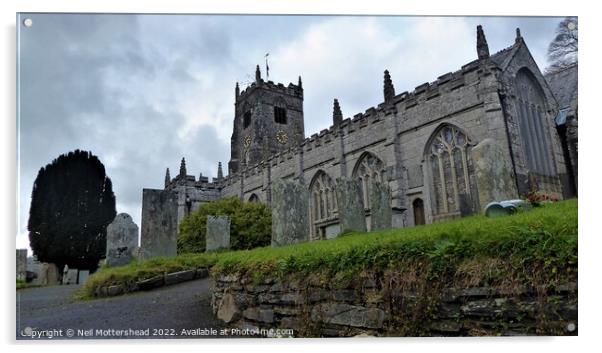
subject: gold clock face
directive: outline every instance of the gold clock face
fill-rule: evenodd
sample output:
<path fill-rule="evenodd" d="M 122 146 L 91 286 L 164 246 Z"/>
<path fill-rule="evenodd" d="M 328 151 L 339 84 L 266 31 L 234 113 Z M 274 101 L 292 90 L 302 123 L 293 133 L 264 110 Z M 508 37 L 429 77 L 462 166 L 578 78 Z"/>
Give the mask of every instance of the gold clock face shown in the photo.
<path fill-rule="evenodd" d="M 248 148 L 251 144 L 252 140 L 251 142 L 251 138 L 252 137 L 248 136 L 244 138 L 243 142 L 244 146 Z"/>
<path fill-rule="evenodd" d="M 277 132 L 276 136 L 276 140 L 281 144 L 286 144 L 288 140 L 288 136 L 287 133 L 281 130 Z"/>

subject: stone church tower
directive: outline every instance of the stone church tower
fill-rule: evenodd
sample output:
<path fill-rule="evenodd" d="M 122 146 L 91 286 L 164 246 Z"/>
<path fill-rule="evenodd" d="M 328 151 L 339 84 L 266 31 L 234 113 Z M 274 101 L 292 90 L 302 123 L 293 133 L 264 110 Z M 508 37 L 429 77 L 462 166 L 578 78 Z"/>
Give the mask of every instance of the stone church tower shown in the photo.
<path fill-rule="evenodd" d="M 229 174 L 235 174 L 246 166 L 254 166 L 274 154 L 299 145 L 305 139 L 303 113 L 303 90 L 300 76 L 297 85 L 290 83 L 287 87 L 280 83 L 276 84 L 271 81 L 263 81 L 259 67 L 257 66 L 254 82 L 241 92 L 237 82 L 235 90 L 235 115 L 231 140 L 231 159 L 229 163 Z"/>

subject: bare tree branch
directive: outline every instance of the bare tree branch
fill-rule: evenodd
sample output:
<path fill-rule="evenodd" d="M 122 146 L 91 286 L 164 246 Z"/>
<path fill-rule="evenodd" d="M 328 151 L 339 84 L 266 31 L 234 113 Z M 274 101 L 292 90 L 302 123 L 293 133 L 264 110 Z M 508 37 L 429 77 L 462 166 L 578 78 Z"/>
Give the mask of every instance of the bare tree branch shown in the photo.
<path fill-rule="evenodd" d="M 554 39 L 549 45 L 547 54 L 550 65 L 546 70 L 546 72 L 552 72 L 577 63 L 578 61 L 578 21 L 577 17 L 567 17 L 559 23 L 556 31 L 556 35 Z"/>

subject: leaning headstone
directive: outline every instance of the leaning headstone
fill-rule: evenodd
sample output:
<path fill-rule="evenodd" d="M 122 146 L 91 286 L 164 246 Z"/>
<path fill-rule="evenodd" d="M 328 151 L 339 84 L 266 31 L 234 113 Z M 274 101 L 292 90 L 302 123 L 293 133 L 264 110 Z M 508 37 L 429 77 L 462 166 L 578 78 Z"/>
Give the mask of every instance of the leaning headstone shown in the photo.
<path fill-rule="evenodd" d="M 16 278 L 19 280 L 26 280 L 27 272 L 27 249 L 16 249 Z"/>
<path fill-rule="evenodd" d="M 471 155 L 473 160 L 480 208 L 495 200 L 502 200 L 514 198 L 517 196 L 516 184 L 511 173 L 512 169 L 509 160 L 502 149 L 496 142 L 489 138 L 482 141 L 472 149 Z"/>
<path fill-rule="evenodd" d="M 216 250 L 222 248 L 230 248 L 230 218 L 226 216 L 216 216 L 210 215 L 207 217 L 206 234 L 206 251 Z"/>
<path fill-rule="evenodd" d="M 371 214 L 370 218 L 371 226 L 370 230 L 372 231 L 386 229 L 390 229 L 392 226 L 391 189 L 386 183 L 375 182 L 372 183 L 371 194 Z"/>
<path fill-rule="evenodd" d="M 309 221 L 308 217 L 309 201 L 309 190 L 303 185 L 288 181 L 278 181 L 273 184 L 272 189 L 272 237 L 271 244 L 273 247 L 293 244 L 309 240 Z"/>
<path fill-rule="evenodd" d="M 107 227 L 106 265 L 111 266 L 121 266 L 130 262 L 133 258 L 133 251 L 137 248 L 138 242 L 138 227 L 127 213 L 120 213 L 115 218 Z"/>
<path fill-rule="evenodd" d="M 66 274 L 63 275 L 63 285 L 70 285 L 77 284 L 78 274 L 78 270 L 76 269 L 68 269 L 66 273 Z"/>
<path fill-rule="evenodd" d="M 89 276 L 89 270 L 80 270 L 78 275 L 78 279 L 77 283 L 80 284 L 80 285 L 85 283 Z"/>
<path fill-rule="evenodd" d="M 141 226 L 141 246 L 140 254 L 143 258 L 147 258 L 159 256 L 173 257 L 177 255 L 178 202 L 176 193 L 170 190 L 163 190 L 143 189 L 142 213 Z"/>
<path fill-rule="evenodd" d="M 355 231 L 366 232 L 366 223 L 361 185 L 359 180 L 339 178 L 337 181 L 336 190 L 337 199 L 339 211 L 339 220 L 342 232 L 349 231 Z"/>

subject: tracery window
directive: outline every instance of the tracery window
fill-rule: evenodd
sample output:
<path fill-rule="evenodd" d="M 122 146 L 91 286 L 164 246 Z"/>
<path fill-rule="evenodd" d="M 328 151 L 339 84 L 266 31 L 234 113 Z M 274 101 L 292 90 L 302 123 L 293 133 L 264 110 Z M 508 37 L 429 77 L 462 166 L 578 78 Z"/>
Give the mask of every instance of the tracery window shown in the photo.
<path fill-rule="evenodd" d="M 528 170 L 539 175 L 554 175 L 554 169 L 550 155 L 552 145 L 546 129 L 544 95 L 541 87 L 531 72 L 528 69 L 524 68 L 517 73 L 515 80 L 515 86 L 517 94 L 517 112 L 519 123 L 519 127 L 525 158 L 525 163 Z"/>
<path fill-rule="evenodd" d="M 370 208 L 371 200 L 371 190 L 373 182 L 380 182 L 378 183 L 386 182 L 384 177 L 385 173 L 385 165 L 380 159 L 370 152 L 365 152 L 360 158 L 354 169 L 353 177 L 359 180 L 362 192 L 364 206 L 365 210 Z"/>
<path fill-rule="evenodd" d="M 323 171 L 318 171 L 310 184 L 310 214 L 312 225 L 312 239 L 320 239 L 321 235 L 320 228 L 324 223 L 337 218 L 338 212 L 338 206 L 335 191 L 335 185 L 332 179 Z"/>
<path fill-rule="evenodd" d="M 459 212 L 459 195 L 464 194 L 471 195 L 471 189 L 470 175 L 472 172 L 472 166 L 469 159 L 468 150 L 471 143 L 466 134 L 456 127 L 451 125 L 444 125 L 436 130 L 430 139 L 430 144 L 427 149 L 427 158 L 432 184 L 432 203 L 434 215 L 453 215 Z"/>

